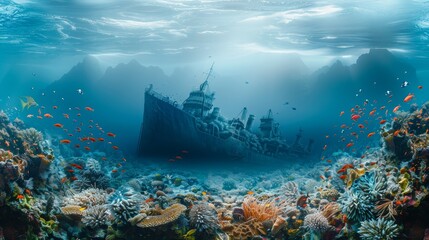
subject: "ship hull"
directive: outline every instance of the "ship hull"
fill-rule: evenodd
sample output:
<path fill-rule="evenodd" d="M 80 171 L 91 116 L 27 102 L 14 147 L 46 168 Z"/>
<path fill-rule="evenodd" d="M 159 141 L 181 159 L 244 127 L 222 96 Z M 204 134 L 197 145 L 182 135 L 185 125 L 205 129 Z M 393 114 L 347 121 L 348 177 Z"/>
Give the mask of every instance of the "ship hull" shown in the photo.
<path fill-rule="evenodd" d="M 154 92 L 146 91 L 143 121 L 140 135 L 138 152 L 140 156 L 156 156 L 174 159 L 178 156 L 189 159 L 198 159 L 202 158 L 228 161 L 232 160 L 236 161 L 260 163 L 275 162 L 281 161 L 283 159 L 265 155 L 252 151 L 242 142 L 232 137 L 225 139 L 211 135 L 205 132 L 198 130 L 196 118 L 188 113 L 177 107 L 175 103 L 164 97 Z"/>

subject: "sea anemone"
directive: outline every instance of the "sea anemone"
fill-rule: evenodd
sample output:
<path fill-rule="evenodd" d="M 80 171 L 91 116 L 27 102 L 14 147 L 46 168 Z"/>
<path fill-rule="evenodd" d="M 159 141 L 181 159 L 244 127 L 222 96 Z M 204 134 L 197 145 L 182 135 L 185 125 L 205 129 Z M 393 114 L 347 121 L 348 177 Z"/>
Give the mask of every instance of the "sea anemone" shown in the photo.
<path fill-rule="evenodd" d="M 391 220 L 387 220 L 383 218 L 380 218 L 376 220 L 362 221 L 361 226 L 358 231 L 362 240 L 389 240 L 397 238 L 399 234 L 399 228 L 395 222 Z"/>
<path fill-rule="evenodd" d="M 85 210 L 83 214 L 82 222 L 86 227 L 95 228 L 96 228 L 109 225 L 110 223 L 111 216 L 106 205 L 99 205 L 95 206 L 92 206 Z"/>
<path fill-rule="evenodd" d="M 273 201 L 265 200 L 267 201 L 259 201 L 255 198 L 251 196 L 244 198 L 244 200 L 242 206 L 244 213 L 244 217 L 246 221 L 252 219 L 254 219 L 261 222 L 268 220 L 272 220 L 276 219 L 277 215 L 278 215 L 280 210 L 279 209 Z"/>
<path fill-rule="evenodd" d="M 129 219 L 135 216 L 139 213 L 140 207 L 138 198 L 139 198 L 138 194 L 131 188 L 124 188 L 114 192 L 109 198 L 108 200 L 110 204 L 110 208 L 115 218 L 114 221 L 120 224 L 126 223 Z"/>
<path fill-rule="evenodd" d="M 216 211 L 212 208 L 206 203 L 201 203 L 193 206 L 189 213 L 190 222 L 191 226 L 195 227 L 196 228 L 198 232 L 205 232 L 203 233 L 213 234 L 219 227 L 217 218 Z"/>
<path fill-rule="evenodd" d="M 323 213 L 318 212 L 307 215 L 304 219 L 304 222 L 303 226 L 307 229 L 313 232 L 322 233 L 323 233 L 333 228 L 330 226 L 326 217 L 321 214 Z"/>
<path fill-rule="evenodd" d="M 374 207 L 369 198 L 369 197 L 364 195 L 359 192 L 355 193 L 351 191 L 347 191 L 340 197 L 339 201 L 342 207 L 342 212 L 346 213 L 349 219 L 355 221 L 362 221 L 370 219 L 374 216 L 372 211 Z"/>
<path fill-rule="evenodd" d="M 387 187 L 387 181 L 385 176 L 379 172 L 377 171 L 371 171 L 366 173 L 357 180 L 353 185 L 353 190 L 355 191 L 359 191 L 363 193 L 363 195 L 368 196 L 371 201 L 375 201 L 381 198 L 386 191 Z"/>

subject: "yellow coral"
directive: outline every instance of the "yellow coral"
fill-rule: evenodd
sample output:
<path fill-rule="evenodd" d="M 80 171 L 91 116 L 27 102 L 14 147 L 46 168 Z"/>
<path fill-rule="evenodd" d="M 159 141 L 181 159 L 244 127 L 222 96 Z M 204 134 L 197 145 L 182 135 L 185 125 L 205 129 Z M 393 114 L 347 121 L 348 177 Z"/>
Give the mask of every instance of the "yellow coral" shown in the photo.
<path fill-rule="evenodd" d="M 61 208 L 62 213 L 67 216 L 82 216 L 83 214 L 84 208 L 81 207 L 77 205 L 68 205 L 66 206 Z"/>
<path fill-rule="evenodd" d="M 181 214 L 186 210 L 186 206 L 185 206 L 181 204 L 174 204 L 162 211 L 161 215 L 151 216 L 149 216 L 144 219 L 138 223 L 136 225 L 141 228 L 155 227 L 167 224 L 172 222 L 178 219 Z"/>

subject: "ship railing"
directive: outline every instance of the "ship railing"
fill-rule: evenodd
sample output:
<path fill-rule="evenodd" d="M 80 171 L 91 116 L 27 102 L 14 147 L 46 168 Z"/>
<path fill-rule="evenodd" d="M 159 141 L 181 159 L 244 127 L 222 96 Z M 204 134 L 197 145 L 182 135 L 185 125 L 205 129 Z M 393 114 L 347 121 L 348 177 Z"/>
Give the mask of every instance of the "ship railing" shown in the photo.
<path fill-rule="evenodd" d="M 170 97 L 166 96 L 163 95 L 151 89 L 147 89 L 146 92 L 151 95 L 173 106 L 178 108 L 182 108 L 182 105 L 178 103 L 178 102 L 171 99 Z"/>

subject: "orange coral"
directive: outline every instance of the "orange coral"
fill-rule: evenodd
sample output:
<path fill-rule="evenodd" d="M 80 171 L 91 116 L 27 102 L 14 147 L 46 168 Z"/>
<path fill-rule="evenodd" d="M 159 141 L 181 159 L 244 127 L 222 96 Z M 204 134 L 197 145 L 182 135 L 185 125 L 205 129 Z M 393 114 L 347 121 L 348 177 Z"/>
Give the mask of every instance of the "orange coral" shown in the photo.
<path fill-rule="evenodd" d="M 261 201 L 261 202 L 254 198 L 255 197 L 250 196 L 250 197 L 245 198 L 244 203 L 243 201 L 242 207 L 244 211 L 244 216 L 245 220 L 249 220 L 253 219 L 258 221 L 261 222 L 268 220 L 275 220 L 279 212 L 279 209 L 274 202 L 269 200 Z"/>

